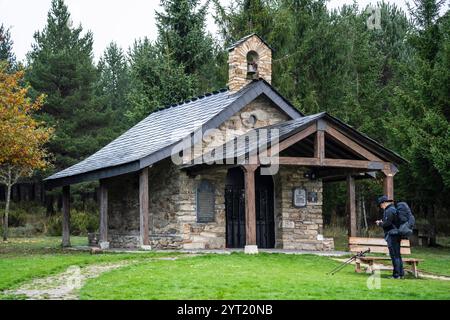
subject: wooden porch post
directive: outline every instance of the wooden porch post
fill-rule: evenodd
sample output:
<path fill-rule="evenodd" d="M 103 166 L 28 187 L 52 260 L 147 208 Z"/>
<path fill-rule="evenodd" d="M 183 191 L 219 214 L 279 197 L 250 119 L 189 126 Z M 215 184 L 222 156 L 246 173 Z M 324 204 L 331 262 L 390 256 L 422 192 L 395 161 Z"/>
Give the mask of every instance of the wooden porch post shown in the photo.
<path fill-rule="evenodd" d="M 258 253 L 258 250 L 256 240 L 256 216 L 255 193 L 255 172 L 259 165 L 243 165 L 245 180 L 245 202 L 246 234 L 246 240 L 245 253 L 250 254 L 254 254 Z"/>
<path fill-rule="evenodd" d="M 317 127 L 317 131 L 314 144 L 314 158 L 318 159 L 320 164 L 322 165 L 325 158 L 325 135 L 326 123 L 323 121 L 318 121 Z"/>
<path fill-rule="evenodd" d="M 62 215 L 63 213 L 62 222 L 62 246 L 65 247 L 69 247 L 71 246 L 70 239 L 70 186 L 64 186 L 63 188 L 62 201 Z"/>
<path fill-rule="evenodd" d="M 347 199 L 348 203 L 347 204 L 349 218 L 349 236 L 352 237 L 356 237 L 357 233 L 357 229 L 356 208 L 356 201 L 355 182 L 355 178 L 348 174 L 347 179 Z"/>
<path fill-rule="evenodd" d="M 102 249 L 109 249 L 108 234 L 108 191 L 107 186 L 104 180 L 100 180 L 99 200 L 100 204 L 100 235 L 99 244 Z"/>
<path fill-rule="evenodd" d="M 140 234 L 141 246 L 145 248 L 150 245 L 149 236 L 149 181 L 148 177 L 149 169 L 145 168 L 141 170 L 139 177 L 139 191 L 140 213 Z"/>
<path fill-rule="evenodd" d="M 383 183 L 384 194 L 391 200 L 394 200 L 394 175 L 393 173 L 389 171 L 390 172 L 385 172 L 384 171 L 385 175 Z"/>

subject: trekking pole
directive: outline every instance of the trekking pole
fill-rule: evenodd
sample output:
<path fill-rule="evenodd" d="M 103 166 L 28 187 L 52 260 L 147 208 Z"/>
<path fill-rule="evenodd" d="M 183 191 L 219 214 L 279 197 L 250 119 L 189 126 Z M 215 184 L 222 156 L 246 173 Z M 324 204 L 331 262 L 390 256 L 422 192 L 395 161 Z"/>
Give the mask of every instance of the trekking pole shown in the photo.
<path fill-rule="evenodd" d="M 350 263 L 355 259 L 356 259 L 356 256 L 353 256 L 351 257 L 347 260 L 338 266 L 336 267 L 328 273 L 326 274 L 329 274 L 333 275 L 337 272 L 339 271 L 346 266 L 346 265 Z"/>
<path fill-rule="evenodd" d="M 336 267 L 328 273 L 326 274 L 330 274 L 333 275 L 341 270 L 348 264 L 360 257 L 363 257 L 365 254 L 370 253 L 370 247 L 368 250 L 360 252 L 351 257 L 350 258 L 340 265 Z"/>

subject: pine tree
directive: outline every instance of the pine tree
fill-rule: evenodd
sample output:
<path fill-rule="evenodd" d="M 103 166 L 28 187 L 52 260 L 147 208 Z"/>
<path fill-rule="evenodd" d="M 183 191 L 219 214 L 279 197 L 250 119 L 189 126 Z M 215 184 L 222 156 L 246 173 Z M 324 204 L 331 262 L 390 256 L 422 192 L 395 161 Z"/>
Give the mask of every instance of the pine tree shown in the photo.
<path fill-rule="evenodd" d="M 278 5 L 278 3 L 270 0 L 241 0 L 232 2 L 227 10 L 221 5 L 220 1 L 215 0 L 216 17 L 215 15 L 217 25 L 218 24 L 220 33 L 224 40 L 226 45 L 229 45 L 243 37 L 255 33 L 272 44 L 277 40 L 272 36 L 272 30 L 276 21 L 275 14 L 276 10 L 274 10 Z"/>
<path fill-rule="evenodd" d="M 130 61 L 131 88 L 127 98 L 130 105 L 130 109 L 126 114 L 132 125 L 159 108 L 182 101 L 187 98 L 195 95 L 198 87 L 198 78 L 194 75 L 186 74 L 183 66 L 176 63 L 172 60 L 169 54 L 162 52 L 146 38 L 144 40 L 136 41 L 129 53 Z"/>
<path fill-rule="evenodd" d="M 223 66 L 224 54 L 214 43 L 211 35 L 206 32 L 206 18 L 208 3 L 201 5 L 199 0 L 161 0 L 162 12 L 156 12 L 157 19 L 158 37 L 156 42 L 152 43 L 147 39 L 136 41 L 129 53 L 130 65 L 131 87 L 127 99 L 130 109 L 126 114 L 131 123 L 138 121 L 157 109 L 186 99 L 225 84 L 226 78 Z M 221 66 L 218 61 L 222 62 Z"/>
<path fill-rule="evenodd" d="M 412 4 L 408 3 L 408 7 L 410 14 L 413 18 L 416 28 L 414 29 L 415 33 L 410 39 L 411 42 L 418 52 L 421 58 L 433 63 L 439 50 L 439 47 L 442 40 L 442 34 L 439 29 L 438 21 L 441 8 L 445 4 L 446 0 L 413 0 Z"/>
<path fill-rule="evenodd" d="M 183 65 L 186 73 L 191 74 L 198 73 L 202 66 L 211 60 L 213 52 L 213 39 L 206 31 L 206 18 L 208 3 L 200 7 L 200 0 L 161 0 L 162 12 L 156 12 L 157 25 L 158 31 L 158 44 L 163 51 L 167 50 L 175 62 Z"/>
<path fill-rule="evenodd" d="M 211 34 L 206 31 L 206 19 L 208 11 L 209 1 L 202 5 L 199 0 L 161 0 L 162 12 L 156 12 L 158 35 L 158 39 L 156 45 L 161 53 L 165 54 L 176 64 L 183 65 L 185 74 L 194 75 L 198 78 L 198 85 L 197 92 L 201 92 L 210 91 L 224 85 L 226 80 L 223 64 L 224 60 L 224 56 L 220 46 L 216 44 Z"/>
<path fill-rule="evenodd" d="M 104 98 L 103 103 L 109 108 L 116 111 L 120 109 L 125 110 L 126 108 L 126 97 L 129 87 L 129 70 L 125 55 L 123 51 L 116 43 L 112 42 L 106 49 L 103 55 L 100 59 L 97 68 L 98 68 L 99 76 L 97 87 L 98 94 Z"/>
<path fill-rule="evenodd" d="M 10 30 L 7 28 L 2 24 L 0 26 L 0 61 L 5 60 L 6 60 L 9 66 L 9 68 L 13 68 L 15 66 L 16 62 L 16 58 L 14 53 L 13 52 L 13 42 L 11 38 Z"/>
<path fill-rule="evenodd" d="M 414 27 L 409 38 L 414 55 L 400 65 L 401 69 L 401 81 L 393 88 L 394 94 L 390 101 L 392 108 L 390 116 L 386 121 L 386 127 L 391 144 L 411 161 L 408 166 L 403 167 L 399 175 L 400 185 L 404 186 L 403 195 L 421 205 L 434 216 L 433 212 L 440 208 L 445 208 L 449 206 L 450 184 L 450 151 L 449 97 L 448 88 L 450 84 L 448 73 L 450 51 L 449 47 L 450 15 L 448 11 L 443 17 L 438 17 L 441 1 L 420 0 L 414 2 L 416 6 L 410 8 L 413 18 Z"/>
<path fill-rule="evenodd" d="M 104 110 L 92 100 L 94 85 L 97 74 L 92 59 L 93 35 L 89 32 L 83 35 L 83 30 L 81 26 L 73 28 L 71 24 L 70 14 L 63 0 L 52 0 L 46 26 L 43 31 L 34 33 L 35 42 L 28 56 L 30 68 L 27 74 L 27 79 L 36 92 L 47 96 L 46 102 L 38 116 L 56 129 L 56 135 L 49 145 L 49 150 L 55 155 L 55 170 L 61 170 L 78 162 L 100 148 L 104 141 L 100 129 L 108 126 L 108 121 L 105 117 Z"/>

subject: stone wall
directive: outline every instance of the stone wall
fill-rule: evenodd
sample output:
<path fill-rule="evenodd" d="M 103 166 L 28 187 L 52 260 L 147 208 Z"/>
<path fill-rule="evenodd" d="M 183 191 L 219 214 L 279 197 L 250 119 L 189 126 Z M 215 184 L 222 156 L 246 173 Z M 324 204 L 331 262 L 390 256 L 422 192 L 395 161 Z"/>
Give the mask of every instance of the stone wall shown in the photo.
<path fill-rule="evenodd" d="M 181 235 L 179 214 L 188 195 L 183 195 L 181 191 L 181 176 L 186 175 L 186 173 L 180 170 L 173 164 L 170 158 L 157 163 L 149 169 L 149 215 L 150 241 L 152 248 L 159 249 L 178 249 L 182 248 L 182 239 Z"/>
<path fill-rule="evenodd" d="M 322 181 L 311 181 L 303 177 L 305 169 L 296 167 L 281 167 L 279 173 L 274 178 L 275 205 L 274 203 L 276 248 L 284 249 L 311 250 L 325 251 L 334 249 L 333 239 L 323 239 L 322 197 Z M 181 184 L 180 195 L 183 200 L 177 215 L 180 227 L 183 233 L 183 249 L 225 249 L 226 243 L 225 189 L 227 170 L 222 167 L 197 175 L 194 179 L 186 175 L 181 176 Z M 213 184 L 215 189 L 215 221 L 211 223 L 197 223 L 196 210 L 196 187 L 204 178 Z M 292 195 L 294 187 L 303 187 L 318 194 L 318 203 L 308 204 L 306 208 L 294 208 L 292 201 Z"/>
<path fill-rule="evenodd" d="M 149 226 L 151 246 L 156 249 L 178 249 L 182 248 L 182 238 L 179 226 L 178 213 L 182 203 L 182 197 L 180 194 L 180 177 L 182 172 L 172 164 L 169 158 L 157 164 L 149 169 Z M 108 212 L 109 216 L 108 227 L 108 239 L 112 248 L 131 248 L 140 246 L 139 200 L 139 178 L 138 174 L 128 174 L 107 180 L 108 190 Z"/>
<path fill-rule="evenodd" d="M 212 150 L 212 149 L 220 146 L 229 141 L 254 129 L 272 125 L 290 120 L 289 116 L 280 110 L 265 96 L 260 96 L 251 102 L 240 111 L 221 124 L 218 129 L 212 131 L 203 138 L 201 151 L 204 153 Z M 249 123 L 249 118 L 253 116 L 257 121 L 253 124 Z M 196 153 L 196 157 L 200 155 Z"/>
<path fill-rule="evenodd" d="M 224 249 L 226 245 L 225 190 L 227 171 L 226 167 L 217 167 L 206 171 L 194 177 L 189 176 L 185 171 L 180 170 L 169 160 L 165 160 L 149 169 L 149 184 L 150 218 L 149 222 L 151 246 L 155 249 Z M 334 250 L 334 245 L 332 239 L 322 239 L 323 222 L 322 215 L 322 181 L 311 181 L 303 177 L 305 169 L 293 166 L 283 166 L 274 178 L 275 205 L 274 203 L 276 248 L 304 250 Z M 108 180 L 109 194 L 109 240 L 112 247 L 130 248 L 139 246 L 139 219 L 138 174 L 129 174 Z M 204 178 L 213 184 L 215 192 L 215 221 L 210 223 L 198 223 L 196 208 L 196 190 L 199 184 Z M 308 204 L 306 208 L 294 208 L 292 201 L 292 195 L 294 187 L 303 187 L 310 191 L 318 192 L 318 202 L 314 204 Z"/>
<path fill-rule="evenodd" d="M 279 173 L 278 182 L 276 189 L 276 194 L 278 210 L 278 223 L 277 229 L 279 233 L 277 239 L 277 247 L 285 249 L 308 250 L 333 250 L 332 239 L 323 239 L 323 227 L 322 204 L 323 189 L 321 180 L 312 181 L 308 179 L 304 178 L 305 168 L 293 166 L 282 166 Z M 317 192 L 318 198 L 317 203 L 307 203 L 307 206 L 303 208 L 296 208 L 293 203 L 293 189 L 297 187 L 302 187 L 309 191 Z"/>
<path fill-rule="evenodd" d="M 138 246 L 140 242 L 139 221 L 139 197 L 138 174 L 128 174 L 106 180 L 108 191 L 108 239 L 111 247 L 116 247 L 129 248 Z"/>
<path fill-rule="evenodd" d="M 217 168 L 198 175 L 194 178 L 184 175 L 181 176 L 181 190 L 180 194 L 183 200 L 178 213 L 178 218 L 183 235 L 183 249 L 224 249 L 226 245 L 225 199 L 225 186 L 227 171 L 225 168 Z M 196 198 L 196 191 L 199 184 L 203 179 L 207 180 L 214 186 L 215 196 L 215 221 L 210 223 L 197 223 Z"/>

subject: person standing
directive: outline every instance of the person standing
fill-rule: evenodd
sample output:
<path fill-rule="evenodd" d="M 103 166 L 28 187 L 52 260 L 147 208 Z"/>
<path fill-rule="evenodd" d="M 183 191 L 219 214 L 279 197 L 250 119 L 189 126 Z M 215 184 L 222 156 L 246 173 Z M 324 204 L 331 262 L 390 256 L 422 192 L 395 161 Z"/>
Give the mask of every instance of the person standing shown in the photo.
<path fill-rule="evenodd" d="M 388 247 L 393 267 L 393 279 L 400 279 L 404 277 L 403 264 L 401 254 L 401 237 L 398 233 L 398 227 L 397 210 L 394 204 L 394 201 L 383 195 L 376 200 L 380 208 L 384 210 L 383 216 L 383 220 L 377 220 L 376 223 L 377 225 L 382 227 L 384 231 L 385 237 Z"/>

